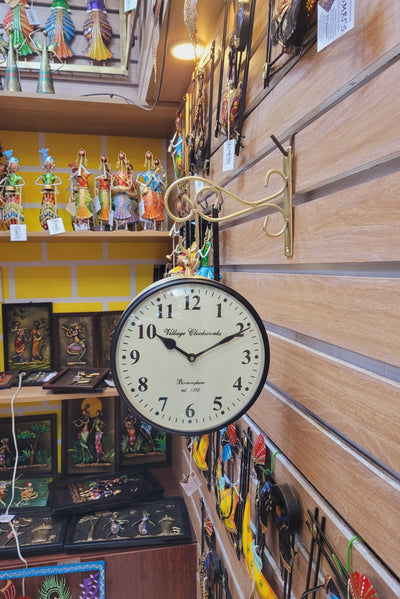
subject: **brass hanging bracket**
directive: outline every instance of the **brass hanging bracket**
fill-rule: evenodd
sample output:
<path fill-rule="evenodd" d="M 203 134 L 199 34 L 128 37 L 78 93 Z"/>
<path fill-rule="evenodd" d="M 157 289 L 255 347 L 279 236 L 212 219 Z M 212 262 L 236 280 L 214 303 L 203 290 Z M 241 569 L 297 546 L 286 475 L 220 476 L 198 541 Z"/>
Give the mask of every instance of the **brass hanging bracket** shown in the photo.
<path fill-rule="evenodd" d="M 272 135 L 273 140 L 281 151 L 283 156 L 283 170 L 271 169 L 266 173 L 264 186 L 268 187 L 271 176 L 276 175 L 282 178 L 282 185 L 279 190 L 260 200 L 250 201 L 244 199 L 205 178 L 198 176 L 186 176 L 176 180 L 170 185 L 166 191 L 164 200 L 166 212 L 174 223 L 182 223 L 194 220 L 197 238 L 199 226 L 199 219 L 221 223 L 236 219 L 253 211 L 265 208 L 277 210 L 283 216 L 283 227 L 277 232 L 268 231 L 269 216 L 264 217 L 263 230 L 268 237 L 278 237 L 284 235 L 284 255 L 290 258 L 293 254 L 293 218 L 292 195 L 292 154 L 291 145 L 285 150 Z M 247 207 L 229 214 L 215 217 L 207 210 L 210 200 L 215 208 L 220 209 L 222 205 L 224 195 Z M 282 205 L 273 202 L 279 198 L 283 199 Z M 191 188 L 191 183 L 195 186 L 194 194 Z"/>

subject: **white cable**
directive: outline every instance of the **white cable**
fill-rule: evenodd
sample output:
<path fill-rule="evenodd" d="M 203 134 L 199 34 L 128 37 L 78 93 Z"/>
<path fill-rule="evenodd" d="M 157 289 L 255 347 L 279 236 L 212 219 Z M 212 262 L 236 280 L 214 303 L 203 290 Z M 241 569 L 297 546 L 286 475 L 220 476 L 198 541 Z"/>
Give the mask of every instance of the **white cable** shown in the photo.
<path fill-rule="evenodd" d="M 11 497 L 5 513 L 6 517 L 8 516 L 10 508 L 14 500 L 15 494 L 15 485 L 19 454 L 17 440 L 16 436 L 15 421 L 14 402 L 21 388 L 22 378 L 25 373 L 19 372 L 18 386 L 11 400 L 11 405 L 12 433 L 15 450 L 15 458 L 13 470 L 12 483 Z M 26 568 L 28 567 L 27 560 L 22 556 L 19 543 L 18 534 L 11 520 L 8 523 L 14 536 L 18 557 L 24 563 Z M 25 596 L 25 579 L 22 577 L 22 592 Z"/>

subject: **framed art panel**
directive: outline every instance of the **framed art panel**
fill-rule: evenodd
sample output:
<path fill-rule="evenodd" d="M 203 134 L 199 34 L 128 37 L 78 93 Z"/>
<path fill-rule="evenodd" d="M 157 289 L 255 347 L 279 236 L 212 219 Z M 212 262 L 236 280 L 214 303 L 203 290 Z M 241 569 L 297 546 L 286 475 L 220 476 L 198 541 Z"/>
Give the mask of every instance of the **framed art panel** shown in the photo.
<path fill-rule="evenodd" d="M 130 472 L 118 473 L 96 477 L 92 476 L 83 477 L 79 476 L 71 477 L 54 481 L 51 487 L 51 504 L 52 512 L 56 517 L 68 514 L 80 514 L 105 509 L 121 509 L 139 502 L 157 500 L 163 496 L 164 489 L 155 477 L 145 469 L 138 469 Z"/>
<path fill-rule="evenodd" d="M 96 313 L 96 323 L 97 343 L 99 355 L 98 364 L 102 367 L 106 367 L 110 368 L 111 363 L 110 360 L 110 351 L 112 338 L 120 317 L 122 315 L 122 311 L 109 311 L 107 312 L 100 312 Z"/>
<path fill-rule="evenodd" d="M 2 304 L 3 332 L 4 356 L 5 371 L 49 370 L 53 367 L 52 316 L 52 303 L 45 302 L 41 303 Z"/>
<path fill-rule="evenodd" d="M 55 365 L 57 369 L 68 367 L 97 367 L 97 348 L 95 330 L 95 317 L 93 313 L 59 313 L 54 315 L 53 321 L 54 331 L 55 359 Z"/>
<path fill-rule="evenodd" d="M 188 515 L 183 497 L 169 497 L 161 500 L 144 503 L 116 511 L 101 511 L 78 517 L 72 517 L 69 523 L 65 543 L 65 550 L 81 551 L 86 548 L 91 550 L 141 546 L 151 546 L 182 543 L 191 540 L 191 535 Z"/>
<path fill-rule="evenodd" d="M 19 544 L 23 555 L 28 556 L 46 553 L 53 553 L 63 551 L 66 526 L 66 520 L 62 519 L 57 520 L 52 517 L 51 512 L 49 508 L 38 508 L 35 510 L 20 509 L 13 520 L 13 525 L 18 537 Z M 2 522 L 0 525 L 0 558 L 11 557 L 15 557 L 16 553 L 16 547 L 15 538 L 8 524 Z"/>
<path fill-rule="evenodd" d="M 170 464 L 170 457 L 171 439 L 168 434 L 148 424 L 134 415 L 125 402 L 120 401 L 119 431 L 120 447 L 119 445 L 120 463 L 121 469 L 130 468 L 140 465 L 146 465 L 147 467 Z"/>
<path fill-rule="evenodd" d="M 80 391 L 85 392 L 92 392 L 101 391 L 103 387 L 103 383 L 104 379 L 108 373 L 110 369 L 104 368 L 67 367 L 63 369 L 42 385 L 44 389 L 49 389 L 55 391 L 59 391 L 75 393 Z"/>
<path fill-rule="evenodd" d="M 116 470 L 116 449 L 117 445 L 116 432 L 116 401 L 114 397 L 101 398 L 95 396 L 79 399 L 62 401 L 62 471 L 65 476 L 112 473 Z"/>
<path fill-rule="evenodd" d="M 18 478 L 15 482 L 14 497 L 12 501 L 12 480 L 0 480 L 0 507 L 5 508 L 9 505 L 11 509 L 24 508 L 31 508 L 44 507 L 47 505 L 49 494 L 49 485 L 52 481 L 52 478 L 42 477 L 26 477 L 22 478 Z"/>
<path fill-rule="evenodd" d="M 23 377 L 22 384 L 24 386 L 41 386 L 45 383 L 51 380 L 57 373 L 57 371 L 34 370 L 29 372 Z"/>
<path fill-rule="evenodd" d="M 46 475 L 53 476 L 57 473 L 57 414 L 46 414 L 44 415 L 24 416 L 15 418 L 15 431 L 18 449 L 18 456 L 17 473 L 21 476 L 42 476 Z M 13 438 L 11 418 L 0 418 L 0 470 L 3 476 L 11 477 L 15 462 L 16 452 Z"/>

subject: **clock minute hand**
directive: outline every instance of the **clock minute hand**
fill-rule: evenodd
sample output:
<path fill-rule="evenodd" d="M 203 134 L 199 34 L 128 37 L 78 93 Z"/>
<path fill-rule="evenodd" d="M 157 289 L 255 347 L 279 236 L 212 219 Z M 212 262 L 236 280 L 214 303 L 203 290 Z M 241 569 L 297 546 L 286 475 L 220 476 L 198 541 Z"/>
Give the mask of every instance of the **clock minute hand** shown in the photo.
<path fill-rule="evenodd" d="M 215 348 L 216 347 L 226 343 L 232 340 L 233 338 L 238 337 L 243 337 L 243 332 L 239 332 L 227 336 L 211 346 L 194 355 L 194 359 L 196 359 L 202 355 Z"/>
<path fill-rule="evenodd" d="M 197 358 L 196 357 L 193 353 L 189 353 L 177 346 L 175 339 L 170 338 L 168 337 L 164 337 L 156 333 L 156 336 L 162 341 L 164 345 L 168 350 L 172 350 L 174 349 L 176 350 L 185 356 L 191 362 L 195 362 L 193 361 Z"/>

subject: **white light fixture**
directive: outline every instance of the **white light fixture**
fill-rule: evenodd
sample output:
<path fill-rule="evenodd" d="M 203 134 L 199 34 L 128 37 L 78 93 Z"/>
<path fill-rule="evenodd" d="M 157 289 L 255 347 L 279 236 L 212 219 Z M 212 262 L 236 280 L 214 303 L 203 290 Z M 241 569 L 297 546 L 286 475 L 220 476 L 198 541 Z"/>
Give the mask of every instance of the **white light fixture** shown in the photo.
<path fill-rule="evenodd" d="M 177 42 L 172 46 L 170 51 L 173 56 L 178 59 L 183 60 L 194 60 L 195 58 L 194 49 L 193 44 L 189 41 L 182 42 Z M 199 42 L 196 46 L 196 58 L 200 57 L 204 50 L 204 47 Z"/>

